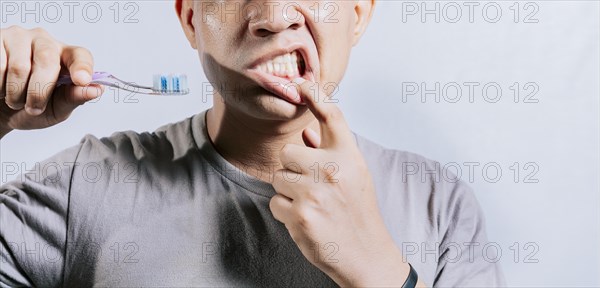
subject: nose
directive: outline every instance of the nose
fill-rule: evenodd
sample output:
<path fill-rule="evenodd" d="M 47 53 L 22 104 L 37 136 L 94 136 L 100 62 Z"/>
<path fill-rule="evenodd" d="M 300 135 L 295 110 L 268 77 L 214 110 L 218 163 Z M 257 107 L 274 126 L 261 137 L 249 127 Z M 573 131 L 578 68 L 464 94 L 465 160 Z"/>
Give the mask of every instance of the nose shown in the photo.
<path fill-rule="evenodd" d="M 291 1 L 259 1 L 255 2 L 250 2 L 252 7 L 247 7 L 248 14 L 249 23 L 248 27 L 251 34 L 257 37 L 267 37 L 289 29 L 296 30 L 305 25 L 305 18 L 301 12 L 301 8 L 297 2 Z"/>

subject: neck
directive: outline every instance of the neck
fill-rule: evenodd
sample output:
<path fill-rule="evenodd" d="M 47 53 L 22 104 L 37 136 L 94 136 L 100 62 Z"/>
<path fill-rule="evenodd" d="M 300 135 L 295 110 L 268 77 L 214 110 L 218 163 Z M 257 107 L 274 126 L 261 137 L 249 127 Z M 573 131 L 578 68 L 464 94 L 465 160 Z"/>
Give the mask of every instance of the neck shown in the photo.
<path fill-rule="evenodd" d="M 279 154 L 284 145 L 289 143 L 303 145 L 302 132 L 305 128 L 311 128 L 319 134 L 319 124 L 309 111 L 299 118 L 289 121 L 281 121 L 258 119 L 242 113 L 237 113 L 224 106 L 221 101 L 214 101 L 215 105 L 209 110 L 206 118 L 209 137 L 217 151 L 230 163 L 239 169 L 252 176 L 265 182 L 272 183 L 274 173 L 283 167 L 280 161 Z"/>

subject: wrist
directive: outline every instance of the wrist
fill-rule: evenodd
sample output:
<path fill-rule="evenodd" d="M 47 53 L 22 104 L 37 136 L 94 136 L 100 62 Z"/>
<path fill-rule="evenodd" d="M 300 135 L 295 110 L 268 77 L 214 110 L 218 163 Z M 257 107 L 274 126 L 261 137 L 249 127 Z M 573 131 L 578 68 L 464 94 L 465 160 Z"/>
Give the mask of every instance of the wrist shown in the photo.
<path fill-rule="evenodd" d="M 355 287 L 379 287 L 383 286 L 390 287 L 402 287 L 409 277 L 411 267 L 408 262 L 404 260 L 400 251 L 393 243 L 385 246 L 381 245 L 378 247 L 386 247 L 377 251 L 371 251 L 362 257 L 358 257 L 351 265 L 344 265 L 344 268 L 355 268 L 353 269 L 345 269 L 345 271 L 336 274 L 332 279 L 338 283 L 342 287 L 350 286 Z"/>
<path fill-rule="evenodd" d="M 385 250 L 379 257 L 379 259 L 373 259 L 369 269 L 370 275 L 365 275 L 363 279 L 370 281 L 368 282 L 361 283 L 361 286 L 387 286 L 402 287 L 408 278 L 410 273 L 410 264 L 405 260 L 400 251 L 394 244 L 390 244 L 393 246 Z"/>

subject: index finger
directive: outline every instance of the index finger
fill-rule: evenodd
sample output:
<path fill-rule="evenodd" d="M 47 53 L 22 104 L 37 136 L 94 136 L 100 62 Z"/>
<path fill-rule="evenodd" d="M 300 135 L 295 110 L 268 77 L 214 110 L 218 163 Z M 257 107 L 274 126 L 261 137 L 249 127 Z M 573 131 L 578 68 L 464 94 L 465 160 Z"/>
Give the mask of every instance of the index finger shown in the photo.
<path fill-rule="evenodd" d="M 354 142 L 351 132 L 339 107 L 331 101 L 328 101 L 328 95 L 321 89 L 317 83 L 301 78 L 297 78 L 293 80 L 298 86 L 298 91 L 301 97 L 320 124 L 321 144 L 319 148 L 341 145 Z"/>
<path fill-rule="evenodd" d="M 92 80 L 93 67 L 94 65 L 93 57 L 90 52 L 90 51 L 82 47 L 68 46 L 64 50 L 61 56 L 62 61 L 68 70 L 72 80 L 75 85 L 82 86 L 89 84 Z"/>

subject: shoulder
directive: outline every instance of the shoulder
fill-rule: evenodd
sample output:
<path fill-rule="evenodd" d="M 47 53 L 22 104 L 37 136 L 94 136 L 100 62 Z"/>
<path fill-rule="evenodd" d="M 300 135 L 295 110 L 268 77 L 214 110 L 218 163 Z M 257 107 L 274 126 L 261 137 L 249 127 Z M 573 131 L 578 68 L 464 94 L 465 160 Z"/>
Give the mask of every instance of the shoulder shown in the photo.
<path fill-rule="evenodd" d="M 186 151 L 193 146 L 193 138 L 191 135 L 191 120 L 192 116 L 178 122 L 164 125 L 151 132 L 138 132 L 129 130 L 115 132 L 106 137 L 97 137 L 91 134 L 84 135 L 79 144 L 80 148 L 78 159 L 97 160 L 111 158 L 132 161 L 140 160 L 144 158 L 153 158 L 160 157 L 175 158 Z"/>
<path fill-rule="evenodd" d="M 397 168 L 401 168 L 401 171 L 405 171 L 409 172 L 413 170 L 412 168 L 416 166 L 423 166 L 423 170 L 440 166 L 439 162 L 430 159 L 418 154 L 407 151 L 385 147 L 361 135 L 354 133 L 356 140 L 358 146 L 368 162 L 372 162 L 369 164 L 378 164 L 373 166 L 384 166 Z"/>
<path fill-rule="evenodd" d="M 436 221 L 431 221 L 430 225 L 435 226 L 440 237 L 461 225 L 470 225 L 472 229 L 477 229 L 483 220 L 483 214 L 474 192 L 468 183 L 448 169 L 448 165 L 444 165 L 439 162 L 418 154 L 402 150 L 387 148 L 355 133 L 357 144 L 363 155 L 378 189 L 379 198 L 388 199 L 397 199 L 397 203 L 404 203 L 402 208 L 423 216 L 423 212 Z"/>
<path fill-rule="evenodd" d="M 419 154 L 402 150 L 389 148 L 383 146 L 358 134 L 354 133 L 359 148 L 373 173 L 385 173 L 390 180 L 398 180 L 403 183 L 412 185 L 421 184 L 429 186 L 436 186 L 432 188 L 448 188 L 457 184 L 464 184 L 455 174 L 448 170 L 439 162 L 428 158 Z"/>

